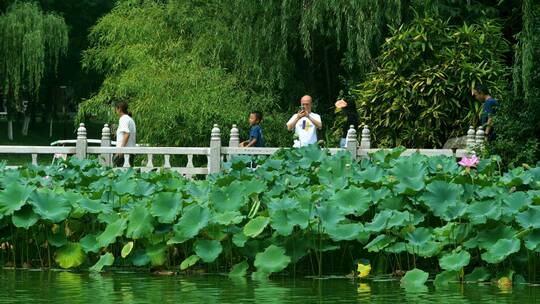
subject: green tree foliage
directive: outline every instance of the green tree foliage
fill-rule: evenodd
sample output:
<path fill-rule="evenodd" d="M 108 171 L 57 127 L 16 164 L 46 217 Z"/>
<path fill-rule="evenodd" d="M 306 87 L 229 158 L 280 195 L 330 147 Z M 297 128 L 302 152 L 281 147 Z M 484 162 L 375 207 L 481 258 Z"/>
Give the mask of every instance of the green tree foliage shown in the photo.
<path fill-rule="evenodd" d="M 362 122 L 370 126 L 376 143 L 382 146 L 403 145 L 409 147 L 426 147 L 441 146 L 448 137 L 465 134 L 468 126 L 477 124 L 480 105 L 471 98 L 471 87 L 482 82 L 490 85 L 494 93 L 499 94 L 504 90 L 505 65 L 502 58 L 508 47 L 507 42 L 503 39 L 500 26 L 488 21 L 473 25 L 452 26 L 443 20 L 426 17 L 414 20 L 410 25 L 397 28 L 383 45 L 378 68 L 362 83 L 354 90 Z"/>
<path fill-rule="evenodd" d="M 523 14 L 523 28 L 516 46 L 513 70 L 513 80 L 512 93 L 509 99 L 501 103 L 500 113 L 495 118 L 495 129 L 498 138 L 490 147 L 490 152 L 501 155 L 510 166 L 534 162 L 538 157 L 539 146 L 540 116 L 540 3 L 533 0 L 524 0 L 522 8 Z"/>
<path fill-rule="evenodd" d="M 205 65 L 193 50 L 194 46 L 202 42 L 209 37 L 196 35 L 192 30 L 199 26 L 190 11 L 179 12 L 168 6 L 152 1 L 126 1 L 120 3 L 111 13 L 102 18 L 92 30 L 90 37 L 93 46 L 85 52 L 84 59 L 85 66 L 107 75 L 99 94 L 82 104 L 79 113 L 81 119 L 86 116 L 95 115 L 112 120 L 111 102 L 122 100 L 128 101 L 137 124 L 141 140 L 148 143 L 167 145 L 199 145 L 208 139 L 213 123 L 220 123 L 225 131 L 234 123 L 244 123 L 250 110 L 259 109 L 266 114 L 264 120 L 268 130 L 265 134 L 267 141 L 284 144 L 280 139 L 285 131 L 283 118 L 271 112 L 275 106 L 271 96 L 253 92 L 241 85 L 235 76 L 217 65 Z"/>
<path fill-rule="evenodd" d="M 6 13 L 0 16 L 0 59 L 0 79 L 3 93 L 10 98 L 10 106 L 19 110 L 22 106 L 20 97 L 25 87 L 27 93 L 37 95 L 47 67 L 57 68 L 60 56 L 66 53 L 68 40 L 66 24 L 62 18 L 54 14 L 44 14 L 36 3 L 22 3 L 16 2 L 7 9 Z"/>

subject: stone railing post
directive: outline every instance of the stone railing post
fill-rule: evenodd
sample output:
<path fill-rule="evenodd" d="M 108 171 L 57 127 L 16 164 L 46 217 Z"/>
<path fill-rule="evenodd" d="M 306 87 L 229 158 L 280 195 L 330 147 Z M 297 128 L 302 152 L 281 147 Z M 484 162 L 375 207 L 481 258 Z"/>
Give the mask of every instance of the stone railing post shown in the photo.
<path fill-rule="evenodd" d="M 466 145 L 467 149 L 472 150 L 473 150 L 476 143 L 475 135 L 475 131 L 472 125 L 470 127 L 467 133 Z"/>
<path fill-rule="evenodd" d="M 215 124 L 211 132 L 210 148 L 209 151 L 208 168 L 209 174 L 218 173 L 221 169 L 221 135 L 220 130 L 217 124 Z"/>
<path fill-rule="evenodd" d="M 347 133 L 346 142 L 346 148 L 351 154 L 353 160 L 355 160 L 357 157 L 358 150 L 356 149 L 358 148 L 357 133 L 354 127 L 354 125 L 351 125 L 350 128 Z"/>
<path fill-rule="evenodd" d="M 87 155 L 87 145 L 88 147 L 87 138 L 87 134 L 86 129 L 84 123 L 80 123 L 79 127 L 77 131 L 76 152 L 76 157 L 79 159 L 85 159 Z"/>
<path fill-rule="evenodd" d="M 101 147 L 110 147 L 111 145 L 111 131 L 108 124 L 105 124 L 102 130 Z M 103 153 L 100 158 L 102 165 L 109 167 L 112 166 L 112 154 L 109 154 Z"/>
<path fill-rule="evenodd" d="M 236 124 L 233 124 L 231 129 L 230 132 L 229 147 L 239 147 L 240 142 L 239 135 L 239 131 Z"/>
<path fill-rule="evenodd" d="M 367 125 L 364 125 L 361 135 L 361 139 L 360 146 L 361 149 L 370 149 L 371 147 L 370 135 L 370 131 Z"/>
<path fill-rule="evenodd" d="M 479 150 L 484 148 L 485 140 L 485 133 L 482 126 L 481 126 L 477 129 L 475 139 L 475 143 Z"/>

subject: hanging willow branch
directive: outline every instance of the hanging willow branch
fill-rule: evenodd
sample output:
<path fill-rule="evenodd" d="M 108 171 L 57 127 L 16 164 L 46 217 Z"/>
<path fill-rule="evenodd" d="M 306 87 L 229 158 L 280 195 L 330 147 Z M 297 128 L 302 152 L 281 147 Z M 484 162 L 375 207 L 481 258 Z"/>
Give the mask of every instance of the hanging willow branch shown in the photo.
<path fill-rule="evenodd" d="M 68 43 L 68 32 L 67 27 L 62 17 L 52 14 L 46 14 L 34 3 L 17 3 L 8 8 L 7 12 L 0 16 L 0 69 L 0 79 L 4 96 L 12 96 L 11 105 L 19 111 L 22 105 L 20 98 L 23 88 L 30 94 L 37 96 L 46 67 L 51 67 L 56 71 L 60 57 L 66 54 Z"/>

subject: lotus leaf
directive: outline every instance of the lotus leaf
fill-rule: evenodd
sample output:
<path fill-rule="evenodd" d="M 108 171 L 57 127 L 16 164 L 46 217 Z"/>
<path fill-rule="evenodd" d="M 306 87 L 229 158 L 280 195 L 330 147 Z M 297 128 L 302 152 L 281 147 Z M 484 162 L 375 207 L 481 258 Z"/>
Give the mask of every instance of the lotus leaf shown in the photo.
<path fill-rule="evenodd" d="M 134 190 L 131 194 L 137 196 L 144 197 L 148 197 L 154 194 L 155 190 L 155 186 L 148 182 L 143 180 L 142 181 L 138 180 L 136 186 Z"/>
<path fill-rule="evenodd" d="M 306 209 L 295 209 L 288 211 L 288 214 L 287 214 L 289 222 L 294 226 L 298 226 L 302 229 L 306 229 L 308 227 L 310 219 L 312 218 L 309 213 L 310 212 Z"/>
<path fill-rule="evenodd" d="M 360 238 L 360 236 L 364 231 L 364 226 L 360 223 L 347 223 L 345 224 L 339 224 L 331 228 L 327 228 L 327 232 L 331 239 L 335 241 L 354 240 Z"/>
<path fill-rule="evenodd" d="M 180 267 L 181 270 L 185 270 L 194 265 L 199 261 L 200 257 L 197 255 L 192 255 L 190 256 L 181 262 Z"/>
<path fill-rule="evenodd" d="M 231 269 L 228 275 L 230 277 L 244 277 L 249 267 L 247 261 L 243 261 L 239 263 L 234 265 Z"/>
<path fill-rule="evenodd" d="M 98 252 L 100 247 L 97 241 L 96 236 L 92 234 L 89 234 L 80 239 L 79 243 L 80 243 L 83 250 L 88 253 L 91 252 L 96 253 Z"/>
<path fill-rule="evenodd" d="M 47 240 L 48 244 L 54 247 L 61 247 L 68 243 L 68 242 L 64 229 L 59 229 L 55 232 L 57 233 L 48 234 L 47 236 Z"/>
<path fill-rule="evenodd" d="M 402 277 L 401 282 L 400 280 L 402 286 L 407 287 L 412 287 L 421 286 L 425 284 L 428 278 L 428 273 L 416 268 L 406 272 L 406 274 Z"/>
<path fill-rule="evenodd" d="M 111 206 L 108 204 L 103 203 L 99 200 L 94 200 L 86 198 L 82 198 L 78 203 L 78 204 L 84 211 L 95 214 L 102 213 L 110 213 L 112 210 Z"/>
<path fill-rule="evenodd" d="M 500 201 L 496 200 L 489 200 L 485 201 L 475 202 L 469 205 L 467 209 L 467 214 L 470 222 L 477 225 L 486 223 L 488 219 L 499 220 L 501 216 L 502 210 Z"/>
<path fill-rule="evenodd" d="M 233 239 L 232 240 L 234 244 L 238 247 L 244 247 L 245 244 L 248 239 L 246 235 L 245 235 L 243 231 L 241 231 L 233 235 Z"/>
<path fill-rule="evenodd" d="M 446 254 L 439 259 L 439 263 L 441 268 L 449 271 L 458 271 L 469 264 L 470 258 L 470 254 L 466 251 L 461 251 L 457 253 Z"/>
<path fill-rule="evenodd" d="M 527 210 L 517 214 L 516 216 L 516 220 L 523 228 L 528 229 L 532 228 L 535 229 L 539 229 L 540 227 L 540 221 L 538 220 L 540 217 L 540 206 L 530 206 Z"/>
<path fill-rule="evenodd" d="M 137 204 L 131 211 L 128 218 L 128 222 L 126 236 L 134 239 L 138 239 L 146 236 L 150 234 L 154 231 L 153 219 L 145 205 Z"/>
<path fill-rule="evenodd" d="M 488 248 L 488 251 L 483 253 L 481 256 L 483 260 L 489 263 L 494 264 L 502 262 L 505 258 L 511 254 L 518 252 L 520 248 L 521 244 L 520 239 L 511 238 L 513 239 L 501 239 L 496 242 L 492 247 Z"/>
<path fill-rule="evenodd" d="M 92 266 L 89 270 L 93 272 L 101 272 L 104 266 L 111 266 L 114 262 L 114 256 L 110 253 L 108 252 L 102 255 L 101 255 L 97 263 Z"/>
<path fill-rule="evenodd" d="M 238 224 L 242 222 L 242 221 L 245 217 L 238 211 L 225 211 L 227 212 L 220 213 L 216 213 L 212 214 L 210 221 L 217 224 L 224 225 Z"/>
<path fill-rule="evenodd" d="M 376 232 L 380 232 L 386 229 L 387 224 L 389 219 L 392 215 L 392 211 L 390 210 L 383 210 L 375 215 L 373 218 L 372 222 L 368 223 L 365 227 L 367 231 Z"/>
<path fill-rule="evenodd" d="M 272 200 L 268 203 L 268 207 L 271 211 L 290 210 L 295 208 L 298 206 L 298 202 L 290 198 L 284 198 L 280 199 L 276 198 L 272 198 Z"/>
<path fill-rule="evenodd" d="M 417 228 L 413 231 L 405 235 L 405 238 L 411 245 L 416 246 L 421 246 L 425 244 L 427 242 L 431 240 L 431 237 L 432 233 L 430 229 L 424 227 L 420 227 L 418 228 Z"/>
<path fill-rule="evenodd" d="M 121 251 L 121 256 L 122 258 L 126 258 L 131 252 L 134 246 L 134 242 L 132 241 L 128 242 L 123 246 L 123 247 Z"/>
<path fill-rule="evenodd" d="M 275 229 L 277 233 L 283 236 L 289 236 L 292 232 L 294 226 L 288 218 L 287 212 L 284 210 L 280 210 L 271 214 L 271 226 Z"/>
<path fill-rule="evenodd" d="M 421 199 L 428 208 L 432 211 L 434 215 L 442 218 L 449 207 L 455 205 L 460 199 L 464 191 L 462 186 L 457 184 L 450 183 L 443 181 L 435 181 L 426 186 L 426 192 L 422 195 Z"/>
<path fill-rule="evenodd" d="M 395 241 L 395 237 L 382 234 L 380 235 L 379 235 L 374 239 L 366 245 L 364 247 L 366 250 L 367 248 L 369 252 L 378 252 L 386 247 Z"/>
<path fill-rule="evenodd" d="M 429 241 L 419 246 L 407 246 L 408 252 L 412 254 L 415 254 L 422 257 L 431 257 L 435 256 L 439 254 L 443 247 L 443 244 L 442 244 L 438 242 Z"/>
<path fill-rule="evenodd" d="M 213 262 L 220 254 L 223 249 L 220 242 L 216 240 L 197 240 L 194 245 L 195 252 L 204 262 L 209 263 Z"/>
<path fill-rule="evenodd" d="M 540 246 L 539 248 L 540 240 L 540 230 L 536 229 L 537 230 L 534 230 L 524 238 L 525 247 L 530 250 L 540 252 Z"/>
<path fill-rule="evenodd" d="M 287 267 L 291 260 L 285 253 L 285 249 L 274 245 L 270 245 L 270 246 L 266 248 L 264 252 L 257 253 L 254 264 L 257 269 L 257 272 L 263 272 L 268 274 L 281 271 Z"/>
<path fill-rule="evenodd" d="M 80 266 L 84 261 L 86 257 L 81 245 L 78 243 L 68 242 L 63 246 L 56 251 L 55 260 L 58 265 L 63 268 L 72 268 Z"/>
<path fill-rule="evenodd" d="M 379 167 L 375 166 L 371 166 L 362 171 L 358 172 L 354 177 L 358 182 L 363 183 L 371 183 L 376 184 L 381 182 L 384 175 L 384 171 Z"/>
<path fill-rule="evenodd" d="M 25 186 L 16 181 L 6 184 L 5 189 L 0 190 L 0 215 L 11 215 L 15 211 L 19 210 L 25 205 L 27 200 L 32 192 L 34 191 L 35 187 L 31 186 Z"/>
<path fill-rule="evenodd" d="M 135 250 L 131 256 L 131 261 L 134 266 L 137 266 L 141 267 L 146 265 L 150 263 L 150 259 L 145 250 L 139 249 L 140 250 Z"/>
<path fill-rule="evenodd" d="M 34 208 L 34 212 L 39 215 L 42 219 L 49 220 L 55 223 L 61 222 L 67 218 L 71 210 L 71 205 L 61 196 L 46 188 L 42 188 L 37 190 L 30 195 L 30 201 Z"/>
<path fill-rule="evenodd" d="M 146 254 L 147 255 L 152 266 L 159 266 L 163 265 L 166 261 L 166 252 L 167 248 L 166 244 L 162 243 L 157 244 L 146 247 Z"/>
<path fill-rule="evenodd" d="M 505 213 L 513 215 L 521 211 L 530 205 L 531 205 L 532 201 L 530 197 L 524 192 L 520 191 L 518 192 L 514 192 L 510 194 L 503 199 L 503 207 Z"/>
<path fill-rule="evenodd" d="M 419 191 L 424 188 L 424 177 L 426 173 L 426 169 L 422 163 L 415 161 L 413 157 L 402 157 L 395 161 L 394 167 L 389 171 L 394 175 L 398 181 L 398 183 L 395 187 L 396 192 L 402 194 L 400 193 L 412 194 Z"/>
<path fill-rule="evenodd" d="M 396 254 L 401 253 L 407 251 L 406 244 L 407 243 L 401 242 L 397 242 L 389 246 L 387 246 L 384 250 L 385 252 L 394 253 Z"/>
<path fill-rule="evenodd" d="M 459 280 L 459 273 L 456 271 L 451 271 L 447 270 L 440 273 L 436 275 L 434 282 L 434 285 L 438 287 L 449 286 L 447 285 L 451 282 L 458 282 Z"/>
<path fill-rule="evenodd" d="M 20 228 L 28 229 L 32 226 L 39 220 L 39 216 L 34 212 L 32 206 L 28 205 L 24 205 L 21 209 L 14 212 L 11 218 L 14 226 Z"/>
<path fill-rule="evenodd" d="M 209 194 L 209 198 L 215 209 L 220 212 L 231 211 L 235 211 L 239 209 L 246 204 L 247 200 L 247 192 L 241 181 L 235 181 L 228 186 L 223 188 L 213 188 Z"/>
<path fill-rule="evenodd" d="M 367 191 L 363 189 L 359 188 L 351 188 L 337 191 L 335 195 L 332 199 L 341 210 L 346 214 L 353 214 L 357 216 L 361 216 L 368 210 L 371 203 L 371 194 Z"/>
<path fill-rule="evenodd" d="M 210 214 L 208 209 L 202 207 L 198 205 L 194 204 L 189 206 L 185 208 L 182 216 L 178 222 L 174 227 L 175 235 L 169 242 L 173 244 L 176 243 L 182 243 L 192 238 L 198 234 L 200 230 L 207 226 Z"/>
<path fill-rule="evenodd" d="M 404 212 L 393 210 L 392 209 L 391 214 L 391 215 L 387 222 L 386 229 L 390 229 L 396 227 L 402 227 L 407 225 L 411 223 L 414 219 L 414 217 L 407 211 L 402 211 Z"/>
<path fill-rule="evenodd" d="M 482 282 L 487 281 L 490 279 L 491 275 L 487 268 L 483 267 L 477 267 L 469 274 L 465 275 L 465 281 L 468 282 Z"/>
<path fill-rule="evenodd" d="M 176 193 L 168 192 L 162 192 L 154 195 L 152 199 L 152 205 L 150 209 L 150 213 L 157 218 L 160 223 L 165 223 L 169 224 L 174 222 L 181 208 L 180 199 L 180 194 Z"/>
<path fill-rule="evenodd" d="M 104 231 L 100 235 L 96 237 L 96 239 L 100 247 L 106 247 L 115 242 L 117 237 L 122 235 L 127 226 L 127 219 L 120 218 L 112 223 L 108 225 Z"/>
<path fill-rule="evenodd" d="M 137 187 L 137 183 L 132 179 L 126 178 L 121 178 L 123 179 L 118 180 L 112 184 L 112 191 L 121 196 L 126 195 L 131 195 L 135 193 Z"/>
<path fill-rule="evenodd" d="M 262 216 L 259 216 L 253 219 L 252 219 L 245 225 L 243 230 L 245 235 L 253 238 L 258 236 L 264 229 L 268 224 L 270 222 L 270 218 Z"/>

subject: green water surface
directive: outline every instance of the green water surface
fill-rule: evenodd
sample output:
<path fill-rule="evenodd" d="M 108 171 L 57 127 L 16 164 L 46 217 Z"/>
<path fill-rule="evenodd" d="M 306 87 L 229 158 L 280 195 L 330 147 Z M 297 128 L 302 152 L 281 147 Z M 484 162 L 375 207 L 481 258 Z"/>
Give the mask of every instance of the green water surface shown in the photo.
<path fill-rule="evenodd" d="M 111 303 L 293 303 L 533 303 L 540 302 L 540 286 L 528 285 L 518 285 L 508 289 L 502 289 L 492 284 L 455 284 L 445 288 L 435 288 L 429 281 L 427 288 L 413 291 L 403 289 L 397 280 L 383 279 L 361 283 L 350 279 L 342 278 L 330 278 L 320 279 L 275 277 L 267 281 L 255 281 L 243 278 L 233 280 L 225 276 L 214 275 L 180 276 L 164 276 L 141 273 L 112 272 L 103 274 L 77 273 L 60 271 L 11 270 L 0 270 L 0 303 L 96 303 L 100 304 Z"/>

